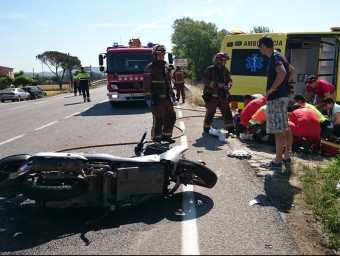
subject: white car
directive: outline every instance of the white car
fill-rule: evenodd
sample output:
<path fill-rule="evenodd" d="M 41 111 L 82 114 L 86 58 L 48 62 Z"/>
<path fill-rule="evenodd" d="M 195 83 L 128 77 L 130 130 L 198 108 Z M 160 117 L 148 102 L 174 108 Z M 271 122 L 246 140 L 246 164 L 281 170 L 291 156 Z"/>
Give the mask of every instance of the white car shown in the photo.
<path fill-rule="evenodd" d="M 30 100 L 30 94 L 20 88 L 6 88 L 0 91 L 0 100 L 1 102 L 5 102 L 6 100 L 19 101 L 27 99 L 25 100 Z"/>

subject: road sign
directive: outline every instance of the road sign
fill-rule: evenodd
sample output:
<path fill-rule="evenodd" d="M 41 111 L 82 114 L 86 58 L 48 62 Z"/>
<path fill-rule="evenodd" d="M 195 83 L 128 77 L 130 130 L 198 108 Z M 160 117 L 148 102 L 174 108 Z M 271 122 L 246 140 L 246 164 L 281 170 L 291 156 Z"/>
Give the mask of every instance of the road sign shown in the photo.
<path fill-rule="evenodd" d="M 186 59 L 174 59 L 174 65 L 177 66 L 188 66 L 188 60 Z"/>

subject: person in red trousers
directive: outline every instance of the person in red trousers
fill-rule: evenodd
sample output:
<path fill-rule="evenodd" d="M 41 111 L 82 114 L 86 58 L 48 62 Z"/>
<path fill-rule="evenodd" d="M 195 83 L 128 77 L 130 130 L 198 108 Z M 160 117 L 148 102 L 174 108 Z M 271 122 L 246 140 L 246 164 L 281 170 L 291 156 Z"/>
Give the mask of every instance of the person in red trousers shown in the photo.
<path fill-rule="evenodd" d="M 301 105 L 297 103 L 293 105 L 293 110 L 289 117 L 288 121 L 293 137 L 293 148 L 300 147 L 298 146 L 303 146 L 306 152 L 314 149 L 318 147 L 320 143 L 320 135 L 321 131 L 320 122 L 316 113 L 312 109 L 301 107 Z"/>

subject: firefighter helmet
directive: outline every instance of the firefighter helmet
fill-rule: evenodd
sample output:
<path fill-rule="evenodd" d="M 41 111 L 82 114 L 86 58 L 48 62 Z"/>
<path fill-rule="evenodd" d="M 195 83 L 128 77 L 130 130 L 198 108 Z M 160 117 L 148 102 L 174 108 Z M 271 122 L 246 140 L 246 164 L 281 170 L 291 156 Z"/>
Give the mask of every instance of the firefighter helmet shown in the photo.
<path fill-rule="evenodd" d="M 159 52 L 164 52 L 165 54 L 166 50 L 166 49 L 164 45 L 159 45 L 157 44 L 153 46 L 152 53 L 155 54 Z"/>
<path fill-rule="evenodd" d="M 215 56 L 215 60 L 229 60 L 230 58 L 228 54 L 221 52 L 217 53 Z"/>

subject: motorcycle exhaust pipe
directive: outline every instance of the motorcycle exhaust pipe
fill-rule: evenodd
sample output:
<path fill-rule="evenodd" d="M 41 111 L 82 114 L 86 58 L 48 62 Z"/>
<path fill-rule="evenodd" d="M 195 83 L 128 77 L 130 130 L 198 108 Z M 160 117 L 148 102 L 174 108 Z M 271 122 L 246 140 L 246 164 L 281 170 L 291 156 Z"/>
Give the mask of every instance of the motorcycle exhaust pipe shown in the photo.
<path fill-rule="evenodd" d="M 77 173 L 84 175 L 83 168 L 86 165 L 79 159 L 73 159 L 53 158 L 37 158 L 32 160 L 32 171 L 37 172 L 51 172 L 56 171 L 61 172 L 65 172 L 69 171 Z"/>

